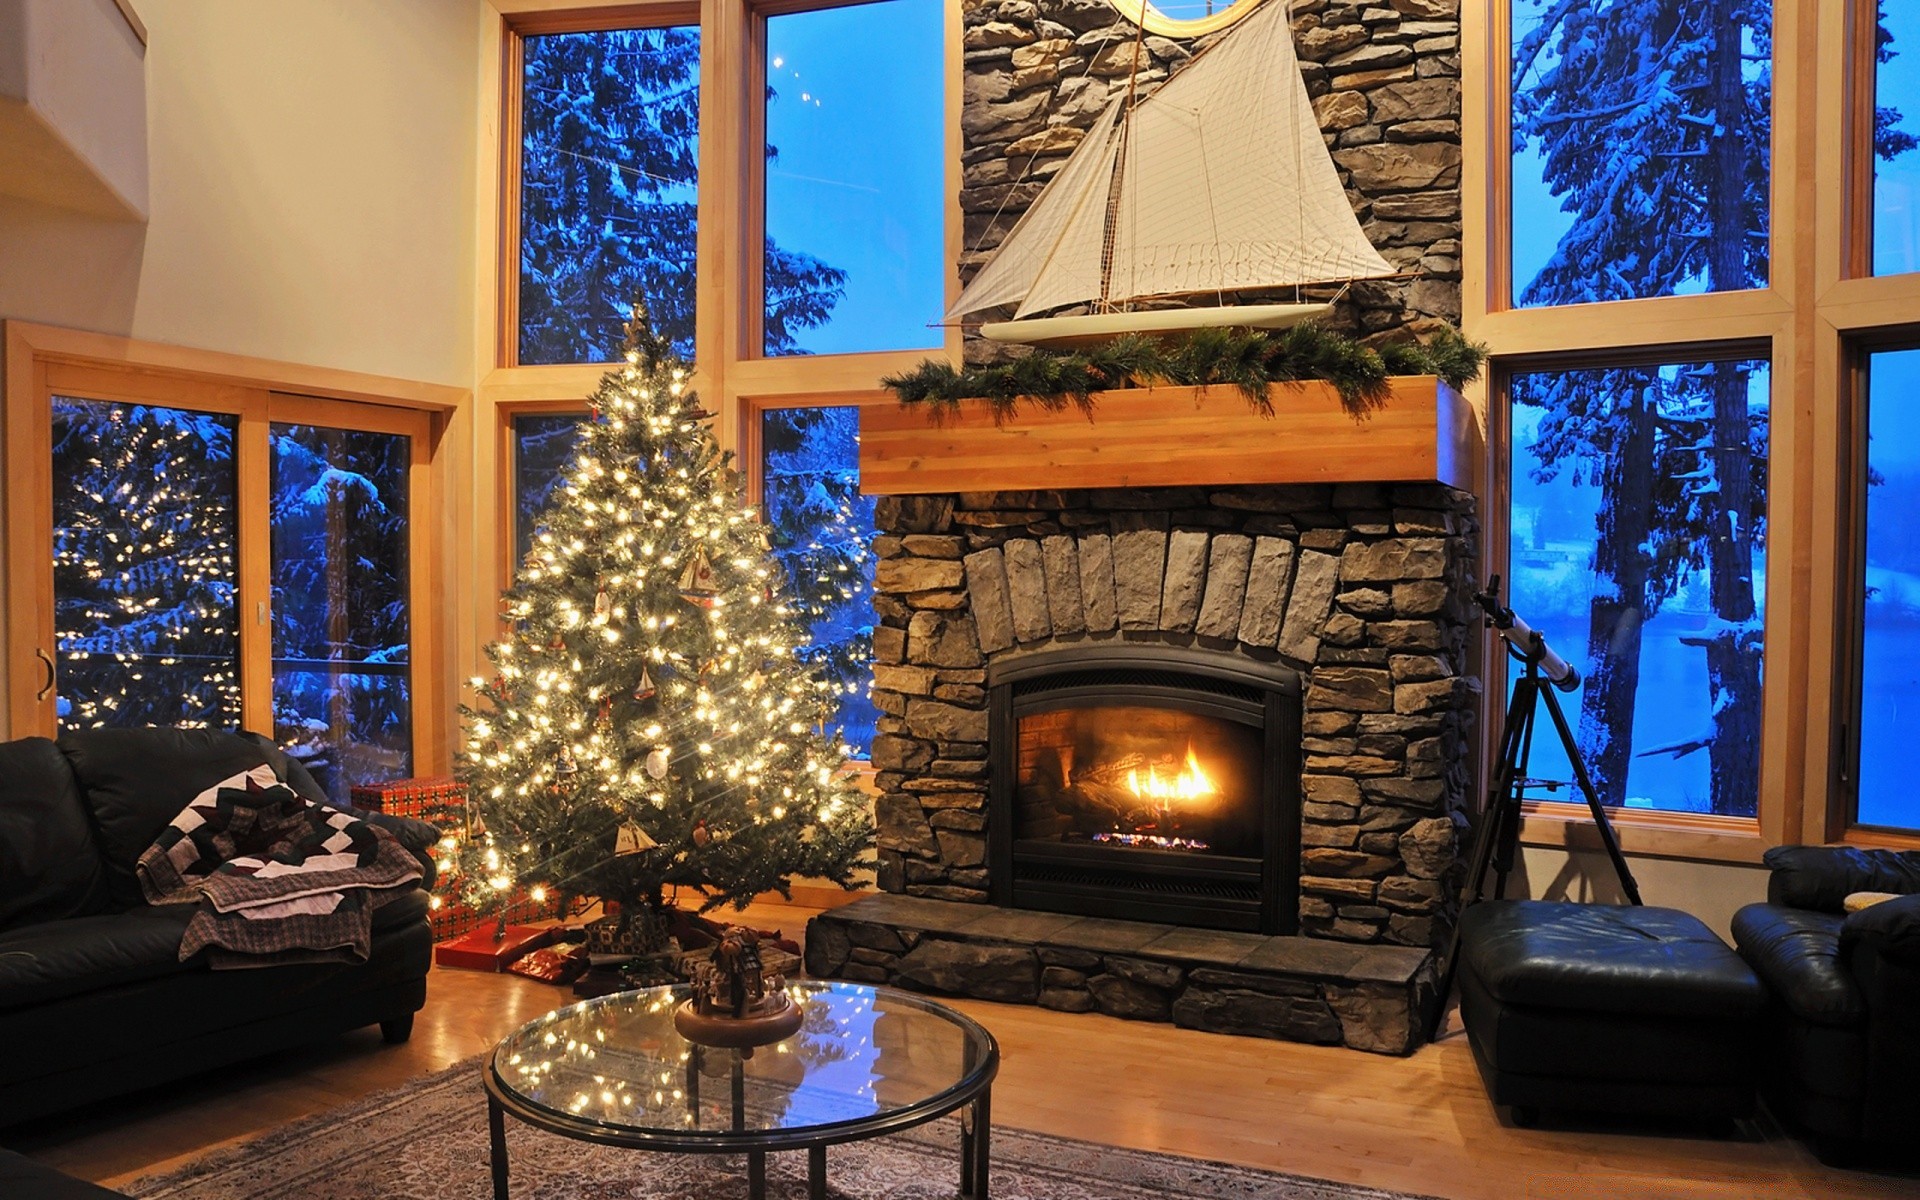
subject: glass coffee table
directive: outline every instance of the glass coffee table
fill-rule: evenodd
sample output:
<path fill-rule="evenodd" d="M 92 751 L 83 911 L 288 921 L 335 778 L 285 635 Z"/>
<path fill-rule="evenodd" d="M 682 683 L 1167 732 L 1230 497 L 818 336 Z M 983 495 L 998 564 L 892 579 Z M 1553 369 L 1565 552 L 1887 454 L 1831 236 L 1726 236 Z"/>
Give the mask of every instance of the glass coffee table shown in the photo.
<path fill-rule="evenodd" d="M 664 1152 L 746 1154 L 750 1200 L 765 1197 L 767 1152 L 807 1150 L 810 1198 L 826 1200 L 827 1147 L 908 1129 L 962 1109 L 961 1195 L 980 1200 L 988 1198 L 990 1091 L 1000 1057 L 995 1039 L 974 1020 L 929 999 L 888 988 L 839 983 L 797 982 L 787 989 L 803 1012 L 803 1027 L 789 1039 L 748 1053 L 690 1045 L 674 1030 L 673 1011 L 690 993 L 684 985 L 612 994 L 556 1010 L 503 1039 L 482 1072 L 488 1099 L 494 1200 L 507 1200 L 509 1171 L 504 1132 L 506 1114 L 546 1131 L 589 1142 Z"/>

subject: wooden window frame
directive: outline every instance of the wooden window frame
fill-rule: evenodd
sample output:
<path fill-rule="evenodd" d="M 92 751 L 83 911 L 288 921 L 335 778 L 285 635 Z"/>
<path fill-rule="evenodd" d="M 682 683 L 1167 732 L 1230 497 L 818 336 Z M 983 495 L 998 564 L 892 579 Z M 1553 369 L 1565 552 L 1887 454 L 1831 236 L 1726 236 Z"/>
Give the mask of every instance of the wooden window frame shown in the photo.
<path fill-rule="evenodd" d="M 8 320 L 3 332 L 6 489 L 0 499 L 6 533 L 6 666 L 0 680 L 6 736 L 55 735 L 57 687 L 43 687 L 42 662 L 55 654 L 51 563 L 43 551 L 52 530 L 50 397 L 57 394 L 233 414 L 242 422 L 234 453 L 239 496 L 265 495 L 269 486 L 268 427 L 273 423 L 308 423 L 411 436 L 409 580 L 411 741 L 416 774 L 445 774 L 452 765 L 452 608 L 448 604 L 443 523 L 446 465 L 438 451 L 453 415 L 469 398 L 463 389 L 197 350 Z M 240 551 L 238 614 L 244 726 L 272 732 L 270 527 L 266 508 L 242 502 L 236 513 Z"/>
<path fill-rule="evenodd" d="M 1487 450 L 1480 513 L 1487 572 L 1508 575 L 1511 495 L 1508 382 L 1515 373 L 1634 361 L 1685 362 L 1748 349 L 1770 362 L 1773 396 L 1768 490 L 1769 560 L 1758 817 L 1750 818 L 1626 809 L 1611 812 L 1623 848 L 1641 856 L 1756 864 L 1767 847 L 1802 839 L 1816 747 L 1824 771 L 1826 747 L 1811 731 L 1823 727 L 1831 697 L 1812 681 L 1812 649 L 1831 628 L 1831 611 L 1817 610 L 1813 574 L 1801 566 L 1811 558 L 1824 511 L 1815 477 L 1817 418 L 1804 398 L 1819 367 L 1810 290 L 1823 275 L 1809 231 L 1825 210 L 1814 181 L 1821 123 L 1840 119 L 1838 97 L 1815 93 L 1814 31 L 1833 20 L 1818 0 L 1776 0 L 1771 148 L 1769 281 L 1760 289 L 1516 309 L 1512 297 L 1511 0 L 1480 0 L 1462 6 L 1463 276 L 1463 329 L 1492 351 L 1486 378 L 1468 393 L 1485 420 Z M 1521 827 L 1524 845 L 1597 851 L 1600 842 L 1583 806 L 1535 800 L 1527 804 Z M 1482 653 L 1480 778 L 1491 778 L 1509 676 L 1501 642 L 1487 638 Z"/>

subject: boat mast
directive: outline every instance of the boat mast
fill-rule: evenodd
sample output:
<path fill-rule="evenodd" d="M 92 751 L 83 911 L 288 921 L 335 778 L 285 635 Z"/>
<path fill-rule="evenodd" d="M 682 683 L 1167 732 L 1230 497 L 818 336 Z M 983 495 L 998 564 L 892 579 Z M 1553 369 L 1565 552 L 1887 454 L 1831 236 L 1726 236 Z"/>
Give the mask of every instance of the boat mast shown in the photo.
<path fill-rule="evenodd" d="M 1144 19 L 1137 25 L 1130 66 L 1126 98 L 1120 124 L 1120 140 L 1115 159 L 1114 171 L 1109 184 L 1103 228 L 1100 270 L 1100 293 L 1094 309 L 1100 312 L 1113 311 L 1111 279 L 1123 182 L 1130 145 L 1131 121 L 1137 98 L 1137 79 L 1141 60 L 1144 54 Z"/>

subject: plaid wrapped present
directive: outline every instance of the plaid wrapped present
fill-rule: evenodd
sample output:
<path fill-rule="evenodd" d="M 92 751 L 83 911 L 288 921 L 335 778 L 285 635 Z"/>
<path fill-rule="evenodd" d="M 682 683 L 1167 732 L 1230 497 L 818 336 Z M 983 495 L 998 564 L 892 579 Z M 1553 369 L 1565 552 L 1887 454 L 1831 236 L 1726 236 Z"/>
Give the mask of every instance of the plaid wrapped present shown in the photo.
<path fill-rule="evenodd" d="M 503 909 L 496 909 L 483 913 L 452 898 L 459 893 L 459 880 L 438 882 L 435 889 L 434 902 L 429 914 L 434 940 L 438 942 L 458 937 L 475 929 L 497 926 L 503 913 L 509 925 L 523 925 L 545 920 L 563 920 L 568 914 L 561 897 L 550 894 L 542 901 L 536 901 L 523 889 L 517 889 Z"/>
<path fill-rule="evenodd" d="M 350 802 L 355 808 L 425 821 L 444 831 L 463 829 L 466 818 L 467 794 L 466 786 L 451 776 L 404 779 L 353 786 L 350 790 Z"/>

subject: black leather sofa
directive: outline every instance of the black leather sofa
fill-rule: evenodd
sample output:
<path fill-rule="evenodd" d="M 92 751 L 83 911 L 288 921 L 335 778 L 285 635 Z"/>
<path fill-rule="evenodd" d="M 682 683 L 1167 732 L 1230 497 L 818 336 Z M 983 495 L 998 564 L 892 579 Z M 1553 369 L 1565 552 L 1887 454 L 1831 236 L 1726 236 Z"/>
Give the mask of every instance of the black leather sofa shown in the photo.
<path fill-rule="evenodd" d="M 0 1196 L 10 1200 L 125 1200 L 124 1195 L 65 1175 L 12 1152 L 0 1150 Z"/>
<path fill-rule="evenodd" d="M 215 972 L 198 960 L 180 963 L 177 951 L 193 905 L 146 905 L 133 870 L 138 856 L 196 794 L 223 779 L 267 761 L 294 790 L 323 803 L 327 798 L 301 766 L 261 737 L 203 730 L 135 729 L 88 731 L 0 743 L 0 1046 L 0 1128 L 378 1023 L 389 1042 L 404 1041 L 424 1000 L 431 953 L 428 901 L 435 830 L 424 823 L 372 814 L 423 861 L 423 885 L 377 910 L 370 958 L 365 964 L 287 965 Z"/>
<path fill-rule="evenodd" d="M 1771 870 L 1767 903 L 1750 905 L 1737 912 L 1732 928 L 1739 951 L 1766 983 L 1772 997 L 1760 1046 L 1763 1057 L 1762 1089 L 1774 1114 L 1811 1137 L 1816 1152 L 1833 1161 L 1884 1151 L 1915 1155 L 1920 1118 L 1920 960 L 1920 854 L 1844 847 L 1791 846 L 1769 850 L 1764 861 Z M 1855 892 L 1887 892 L 1901 895 L 1851 915 L 1844 912 L 1844 899 Z"/>

